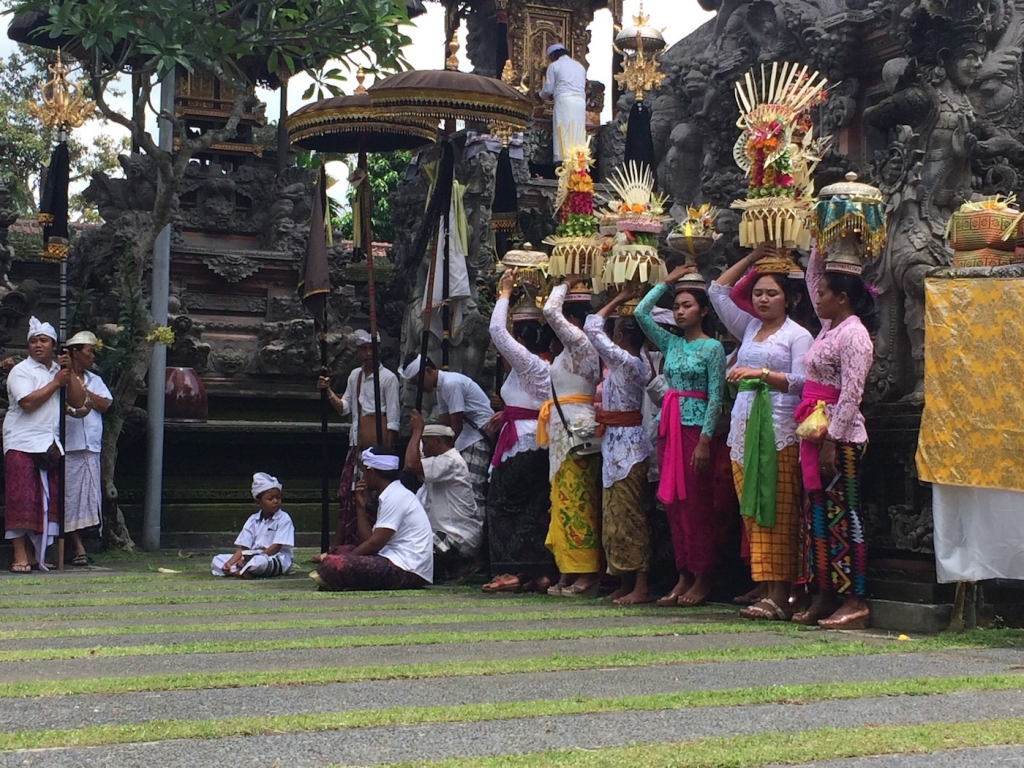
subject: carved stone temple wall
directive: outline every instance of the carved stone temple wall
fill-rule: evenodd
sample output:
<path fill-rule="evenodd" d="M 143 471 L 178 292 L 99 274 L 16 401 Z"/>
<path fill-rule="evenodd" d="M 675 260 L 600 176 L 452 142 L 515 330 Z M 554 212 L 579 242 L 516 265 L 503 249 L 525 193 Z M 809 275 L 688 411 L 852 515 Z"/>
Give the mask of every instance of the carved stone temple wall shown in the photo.
<path fill-rule="evenodd" d="M 745 191 L 745 180 L 732 158 L 738 112 L 731 90 L 746 70 L 773 61 L 799 61 L 826 75 L 833 85 L 815 117 L 818 135 L 830 138 L 830 148 L 815 177 L 818 189 L 852 169 L 884 190 L 891 236 L 887 250 L 865 276 L 878 287 L 882 327 L 876 339 L 876 360 L 865 399 L 871 437 L 865 491 L 873 571 L 886 573 L 884 582 L 872 578 L 876 595 L 927 601 L 944 595 L 932 584 L 930 492 L 915 478 L 914 453 L 922 400 L 920 385 L 926 343 L 923 336 L 923 277 L 933 268 L 950 263 L 942 236 L 950 214 L 971 195 L 1021 192 L 1024 185 L 1024 84 L 1021 71 L 1021 44 L 1024 39 L 1024 2 L 1009 0 L 982 3 L 927 0 L 699 0 L 704 9 L 719 11 L 716 17 L 661 55 L 667 76 L 661 89 L 649 96 L 660 186 L 680 204 L 709 202 L 725 209 Z M 620 98 L 614 123 L 601 129 L 598 147 L 601 167 L 611 167 L 622 158 L 621 127 L 631 102 Z M 702 267 L 712 273 L 739 257 L 735 213 L 726 209 L 719 223 L 726 233 Z"/>

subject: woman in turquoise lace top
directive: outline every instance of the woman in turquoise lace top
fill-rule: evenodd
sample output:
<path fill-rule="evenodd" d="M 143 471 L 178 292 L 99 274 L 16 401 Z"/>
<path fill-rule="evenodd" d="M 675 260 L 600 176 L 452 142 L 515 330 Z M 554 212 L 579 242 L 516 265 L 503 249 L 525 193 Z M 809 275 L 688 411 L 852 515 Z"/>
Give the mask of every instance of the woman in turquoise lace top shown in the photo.
<path fill-rule="evenodd" d="M 710 467 L 711 444 L 722 405 L 725 365 L 723 346 L 706 332 L 710 310 L 706 287 L 694 268 L 684 265 L 674 270 L 665 282 L 653 288 L 636 307 L 635 316 L 641 328 L 665 357 L 663 372 L 670 389 L 663 402 L 658 437 L 658 458 L 660 473 L 658 497 L 666 509 L 679 579 L 672 591 L 658 601 L 659 605 L 700 605 L 706 601 L 713 586 L 719 551 L 727 533 L 728 520 L 718 519 L 714 512 L 714 476 Z M 683 334 L 678 336 L 656 324 L 651 317 L 652 308 L 670 289 L 675 292 L 673 315 Z"/>

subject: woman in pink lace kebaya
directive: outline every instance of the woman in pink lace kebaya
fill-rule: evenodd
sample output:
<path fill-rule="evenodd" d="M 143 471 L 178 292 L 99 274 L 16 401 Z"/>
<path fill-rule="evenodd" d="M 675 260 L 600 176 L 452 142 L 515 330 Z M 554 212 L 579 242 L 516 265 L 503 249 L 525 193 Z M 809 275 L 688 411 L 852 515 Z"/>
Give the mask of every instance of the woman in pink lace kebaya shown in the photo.
<path fill-rule="evenodd" d="M 861 462 L 868 439 L 860 407 L 867 375 L 873 359 L 872 334 L 876 328 L 876 313 L 873 295 L 860 276 L 832 269 L 814 249 L 807 270 L 807 285 L 823 328 L 803 359 L 807 377 L 795 420 L 804 422 L 821 401 L 829 426 L 821 442 L 801 441 L 800 457 L 808 523 L 807 570 L 818 590 L 809 609 L 794 614 L 793 622 L 830 628 L 865 629 L 870 615 L 865 598 L 866 547 L 861 514 L 862 497 L 860 491 Z"/>

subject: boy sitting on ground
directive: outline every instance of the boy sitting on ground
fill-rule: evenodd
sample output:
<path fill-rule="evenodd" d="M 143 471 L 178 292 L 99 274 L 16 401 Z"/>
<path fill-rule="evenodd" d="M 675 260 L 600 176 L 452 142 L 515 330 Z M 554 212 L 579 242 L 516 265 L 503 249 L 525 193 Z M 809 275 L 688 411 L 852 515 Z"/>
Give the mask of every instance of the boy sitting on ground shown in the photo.
<path fill-rule="evenodd" d="M 282 497 L 282 485 L 276 478 L 266 473 L 258 472 L 253 477 L 251 493 L 261 509 L 249 517 L 235 541 L 236 550 L 232 555 L 224 554 L 217 555 L 212 559 L 211 569 L 214 576 L 235 576 L 245 578 L 266 578 L 286 574 L 292 564 L 294 541 L 294 525 L 289 515 L 281 509 Z"/>

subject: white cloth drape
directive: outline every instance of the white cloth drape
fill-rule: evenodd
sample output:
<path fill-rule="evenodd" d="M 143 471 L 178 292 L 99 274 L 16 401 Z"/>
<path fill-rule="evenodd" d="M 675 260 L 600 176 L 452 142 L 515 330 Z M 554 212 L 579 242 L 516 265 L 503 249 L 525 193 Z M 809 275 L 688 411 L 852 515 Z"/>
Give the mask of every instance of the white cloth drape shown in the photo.
<path fill-rule="evenodd" d="M 979 581 L 998 578 L 1019 580 L 1024 579 L 1024 492 L 932 484 L 934 531 L 934 545 L 938 582 L 943 583 L 962 581 Z"/>

